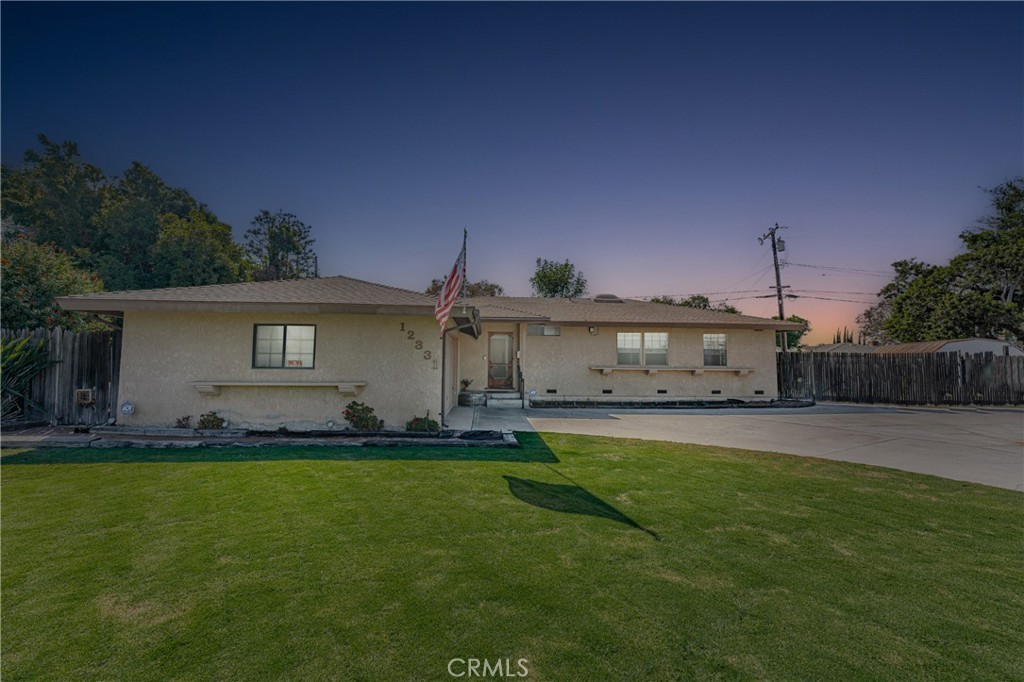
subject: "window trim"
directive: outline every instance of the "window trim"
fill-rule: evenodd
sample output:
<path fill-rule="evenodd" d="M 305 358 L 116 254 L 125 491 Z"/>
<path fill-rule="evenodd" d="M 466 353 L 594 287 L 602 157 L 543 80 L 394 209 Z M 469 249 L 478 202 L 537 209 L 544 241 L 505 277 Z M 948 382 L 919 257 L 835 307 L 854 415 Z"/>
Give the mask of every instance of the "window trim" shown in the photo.
<path fill-rule="evenodd" d="M 669 331 L 661 331 L 646 330 L 642 331 L 617 331 L 615 348 L 616 352 L 616 365 L 623 367 L 649 367 L 656 368 L 669 366 L 668 359 L 668 343 L 670 336 Z M 640 334 L 639 357 L 639 363 L 635 364 L 624 364 L 619 361 L 620 348 L 618 338 L 620 334 Z M 666 346 L 664 354 L 665 362 L 657 364 L 648 364 L 647 359 L 646 334 L 664 334 L 666 339 Z M 661 352 L 655 354 L 661 356 Z"/>
<path fill-rule="evenodd" d="M 315 369 L 316 365 L 317 335 L 317 324 L 293 323 L 254 323 L 252 335 L 251 368 L 259 370 L 287 370 L 298 371 Z M 310 365 L 298 367 L 285 365 L 285 358 L 288 353 L 288 329 L 290 327 L 313 327 L 313 346 L 312 361 Z M 256 364 L 257 352 L 257 334 L 260 327 L 278 327 L 283 327 L 282 355 L 281 353 L 282 364 L 280 367 L 262 366 Z"/>
<path fill-rule="evenodd" d="M 723 332 L 705 332 L 702 336 L 702 359 L 704 367 L 728 367 L 728 335 Z M 721 348 L 707 348 L 708 336 L 722 337 L 722 343 Z M 708 363 L 708 352 L 720 357 L 721 363 Z"/>

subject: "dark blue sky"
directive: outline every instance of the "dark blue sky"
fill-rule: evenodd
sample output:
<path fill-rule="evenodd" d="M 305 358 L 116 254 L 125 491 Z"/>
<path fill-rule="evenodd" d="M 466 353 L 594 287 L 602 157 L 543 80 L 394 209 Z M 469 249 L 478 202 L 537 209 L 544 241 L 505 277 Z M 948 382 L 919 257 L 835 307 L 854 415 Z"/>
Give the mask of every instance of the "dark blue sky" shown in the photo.
<path fill-rule="evenodd" d="M 886 276 L 803 267 L 811 265 L 883 272 L 894 259 L 914 257 L 940 263 L 958 252 L 958 232 L 988 210 L 983 191 L 1024 171 L 1024 5 L 1018 3 L 653 3 L 649 4 L 61 3 L 2 3 L 2 158 L 15 165 L 38 133 L 79 143 L 84 158 L 114 175 L 138 159 L 173 185 L 186 187 L 241 235 L 260 208 L 293 212 L 312 226 L 323 274 L 343 274 L 416 289 L 448 271 L 464 225 L 469 228 L 470 277 L 500 282 L 510 294 L 527 295 L 535 258 L 570 259 L 586 273 L 593 291 L 632 296 L 718 292 L 749 314 L 773 314 L 772 300 L 742 298 L 771 291 L 770 255 L 755 239 L 776 221 L 790 226 L 784 283 L 815 296 L 787 302 L 787 312 L 807 316 L 822 339 L 866 306 L 823 298 L 869 301 Z"/>

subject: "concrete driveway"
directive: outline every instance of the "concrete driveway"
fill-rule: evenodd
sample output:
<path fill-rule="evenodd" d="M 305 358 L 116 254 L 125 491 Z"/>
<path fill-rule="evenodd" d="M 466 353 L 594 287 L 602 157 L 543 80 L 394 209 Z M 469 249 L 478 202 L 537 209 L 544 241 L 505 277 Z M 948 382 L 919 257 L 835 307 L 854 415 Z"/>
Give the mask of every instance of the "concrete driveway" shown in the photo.
<path fill-rule="evenodd" d="M 683 442 L 770 451 L 874 465 L 1016 490 L 1024 492 L 1024 408 L 916 408 L 876 407 L 824 404 L 806 408 L 693 410 L 576 410 L 546 409 L 516 410 L 481 410 L 474 421 L 477 428 L 497 428 L 489 419 L 501 419 L 509 428 L 521 428 L 526 421 L 539 431 Z"/>

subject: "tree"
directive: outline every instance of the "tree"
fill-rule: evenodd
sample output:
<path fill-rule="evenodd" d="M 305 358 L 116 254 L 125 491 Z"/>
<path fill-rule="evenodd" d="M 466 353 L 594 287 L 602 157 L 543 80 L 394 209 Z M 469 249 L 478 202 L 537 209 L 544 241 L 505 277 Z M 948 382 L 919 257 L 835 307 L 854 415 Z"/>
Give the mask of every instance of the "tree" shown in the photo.
<path fill-rule="evenodd" d="M 314 241 L 310 236 L 310 227 L 299 220 L 295 215 L 280 211 L 272 213 L 264 209 L 252 221 L 252 228 L 245 233 L 245 251 L 254 266 L 253 278 L 258 281 L 289 279 L 317 276 L 316 269 L 316 256 L 312 248 Z"/>
<path fill-rule="evenodd" d="M 138 289 L 160 286 L 161 282 L 154 278 L 154 269 L 161 267 L 154 252 L 161 230 L 162 217 L 168 215 L 184 218 L 193 213 L 200 215 L 209 222 L 216 221 L 216 217 L 185 190 L 170 187 L 148 167 L 136 161 L 114 183 L 104 188 L 102 205 L 92 220 L 95 233 L 92 249 L 78 253 L 84 263 L 95 269 L 110 290 Z M 196 282 L 202 285 L 215 282 Z"/>
<path fill-rule="evenodd" d="M 184 219 L 170 212 L 161 217 L 159 237 L 152 250 L 153 268 L 151 284 L 156 287 L 183 286 L 230 283 L 245 281 L 251 278 L 251 266 L 241 246 L 233 241 L 230 227 L 209 218 L 207 214 L 194 208 Z"/>
<path fill-rule="evenodd" d="M 785 319 L 788 322 L 792 322 L 803 325 L 803 329 L 798 331 L 786 331 L 787 348 L 790 350 L 797 350 L 802 347 L 801 339 L 812 329 L 808 320 L 796 315 L 791 315 Z M 780 337 L 776 333 L 776 345 L 779 346 L 780 342 Z M 770 319 L 776 320 L 780 319 L 777 314 Z"/>
<path fill-rule="evenodd" d="M 711 310 L 736 314 L 741 313 L 738 309 L 731 305 L 725 303 L 721 303 L 717 305 L 712 305 L 708 297 L 700 294 L 696 294 L 684 299 L 677 300 L 670 296 L 656 296 L 649 299 L 649 302 L 656 303 L 701 309 Z"/>
<path fill-rule="evenodd" d="M 841 331 L 838 327 L 833 338 L 833 342 L 837 344 L 842 343 L 854 343 L 854 336 L 852 331 L 846 326 L 844 326 Z"/>
<path fill-rule="evenodd" d="M 465 285 L 466 297 L 495 297 L 504 296 L 505 292 L 502 286 L 484 279 L 477 282 L 472 282 Z M 426 295 L 431 296 L 437 296 L 445 280 L 434 278 L 425 291 Z"/>
<path fill-rule="evenodd" d="M 15 170 L 4 165 L 0 170 L 2 178 L 2 215 L 5 220 L 28 228 L 33 239 L 40 243 L 53 243 L 59 248 L 69 251 L 90 247 L 93 235 L 92 218 L 99 208 L 101 201 L 100 190 L 106 179 L 99 168 L 81 161 L 78 146 L 69 141 L 57 144 L 41 133 L 37 138 L 43 149 L 41 153 L 31 149 L 25 152 L 23 165 Z"/>
<path fill-rule="evenodd" d="M 94 316 L 62 310 L 54 301 L 55 297 L 103 291 L 103 284 L 95 274 L 81 269 L 69 254 L 56 246 L 38 244 L 22 234 L 3 241 L 3 254 L 0 260 L 0 305 L 2 309 L 2 326 L 7 329 L 33 329 L 39 327 L 51 328 L 59 326 L 74 330 L 83 330 L 99 326 Z"/>
<path fill-rule="evenodd" d="M 72 255 L 84 269 L 96 272 L 110 289 L 133 289 L 158 286 L 153 274 L 160 265 L 152 253 L 160 234 L 162 216 L 169 214 L 184 218 L 194 211 L 202 214 L 208 222 L 216 222 L 216 216 L 184 189 L 170 187 L 148 167 L 136 161 L 117 178 L 108 178 L 96 167 L 81 161 L 77 144 L 69 141 L 57 144 L 40 134 L 41 152 L 31 149 L 25 152 L 24 163 L 17 169 L 2 167 L 2 208 L 4 220 L 24 226 L 28 235 L 39 244 L 52 244 Z"/>
<path fill-rule="evenodd" d="M 955 257 L 945 266 L 929 265 L 912 260 L 893 263 L 896 277 L 879 292 L 879 302 L 857 317 L 862 329 L 872 340 L 884 342 L 906 342 L 975 336 L 1019 338 L 1024 335 L 1024 179 L 1018 178 L 990 190 L 994 212 L 959 235 L 966 251 Z"/>
<path fill-rule="evenodd" d="M 879 301 L 856 318 L 861 330 L 867 338 L 876 343 L 892 343 L 896 342 L 886 327 L 887 320 L 891 317 L 893 303 L 900 297 L 906 293 L 913 281 L 933 270 L 935 266 L 912 259 L 896 261 L 890 265 L 894 271 L 894 278 L 878 292 Z"/>
<path fill-rule="evenodd" d="M 587 291 L 587 281 L 581 272 L 577 272 L 576 267 L 567 260 L 560 262 L 537 258 L 535 274 L 529 279 L 535 296 L 553 298 L 580 298 L 585 296 Z"/>

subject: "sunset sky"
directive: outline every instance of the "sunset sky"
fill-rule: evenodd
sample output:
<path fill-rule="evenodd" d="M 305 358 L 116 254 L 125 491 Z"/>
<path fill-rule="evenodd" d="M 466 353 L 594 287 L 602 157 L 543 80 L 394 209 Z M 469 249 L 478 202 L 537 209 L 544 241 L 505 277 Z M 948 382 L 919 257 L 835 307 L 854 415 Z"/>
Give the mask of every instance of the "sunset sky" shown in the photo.
<path fill-rule="evenodd" d="M 756 240 L 776 222 L 787 226 L 783 283 L 792 287 L 785 311 L 811 320 L 811 342 L 829 341 L 837 326 L 850 325 L 888 279 L 889 263 L 907 257 L 943 263 L 958 252 L 958 233 L 988 211 L 987 189 L 1024 172 L 1024 6 L 1020 3 L 641 3 L 377 3 L 2 3 L 2 160 L 16 165 L 39 133 L 79 143 L 83 157 L 113 176 L 137 159 L 206 204 L 241 237 L 260 208 L 289 211 L 311 226 L 322 275 L 340 274 L 420 290 L 451 267 L 465 226 L 469 233 L 469 277 L 499 282 L 509 295 L 527 295 L 536 257 L 573 261 L 588 278 L 591 292 L 631 296 L 707 294 L 757 316 L 775 314 L 772 271 L 770 250 Z"/>

